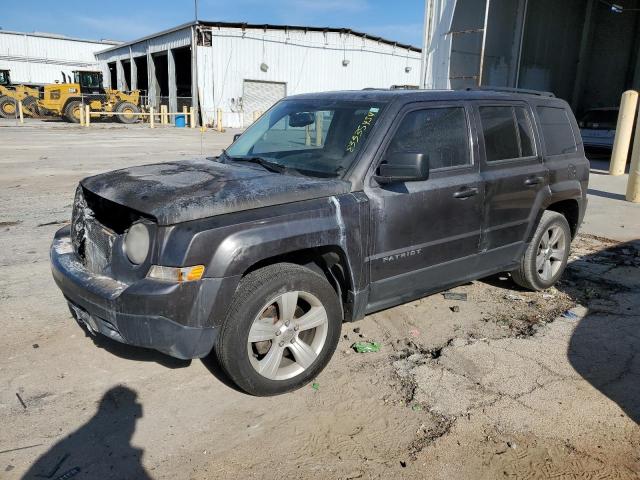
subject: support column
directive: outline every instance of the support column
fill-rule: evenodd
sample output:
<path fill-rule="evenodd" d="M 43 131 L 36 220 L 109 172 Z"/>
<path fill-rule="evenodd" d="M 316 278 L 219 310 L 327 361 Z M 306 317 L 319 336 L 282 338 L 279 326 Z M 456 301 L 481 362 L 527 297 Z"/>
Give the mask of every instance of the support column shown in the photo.
<path fill-rule="evenodd" d="M 528 0 L 519 0 L 518 8 L 516 14 L 516 25 L 514 31 L 512 54 L 511 58 L 514 66 L 510 73 L 509 86 L 514 88 L 518 88 L 520 74 L 521 62 L 527 11 L 528 7 Z"/>
<path fill-rule="evenodd" d="M 177 89 L 175 63 L 174 50 L 169 49 L 167 53 L 168 63 L 168 73 L 169 95 L 169 109 L 172 113 L 177 111 Z"/>
<path fill-rule="evenodd" d="M 571 107 L 575 113 L 579 106 L 584 80 L 588 66 L 588 58 L 592 34 L 593 16 L 595 12 L 596 0 L 588 0 L 586 8 L 578 57 L 578 61 L 571 102 Z"/>
<path fill-rule="evenodd" d="M 116 88 L 121 91 L 125 91 L 128 90 L 128 86 L 126 84 L 126 78 L 124 72 L 124 68 L 121 60 L 117 60 L 116 63 L 117 84 Z"/>
<path fill-rule="evenodd" d="M 191 58 L 192 78 L 192 85 L 191 89 L 192 95 L 192 105 L 194 109 L 194 114 L 196 119 L 200 118 L 199 117 L 199 112 L 198 108 L 199 104 L 199 84 L 198 79 L 197 56 L 197 37 L 196 32 L 197 25 L 192 26 Z"/>
<path fill-rule="evenodd" d="M 129 46 L 129 57 L 130 71 L 131 85 L 129 85 L 129 87 L 132 91 L 137 89 L 137 66 L 135 65 L 134 58 L 133 58 L 131 46 Z"/>
<path fill-rule="evenodd" d="M 148 96 L 149 96 L 148 101 L 150 106 L 156 107 L 158 106 L 157 97 L 158 88 L 155 70 L 155 65 L 152 54 L 147 51 L 147 63 L 148 85 L 149 89 Z"/>

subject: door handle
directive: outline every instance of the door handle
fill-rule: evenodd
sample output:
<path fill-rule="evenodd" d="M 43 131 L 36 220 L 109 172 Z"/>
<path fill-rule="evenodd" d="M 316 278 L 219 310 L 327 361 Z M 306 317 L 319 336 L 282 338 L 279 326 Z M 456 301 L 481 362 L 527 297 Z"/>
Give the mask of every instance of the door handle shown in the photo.
<path fill-rule="evenodd" d="M 460 199 L 464 199 L 469 198 L 478 194 L 479 192 L 478 188 L 472 188 L 464 187 L 453 194 L 454 198 Z"/>
<path fill-rule="evenodd" d="M 544 178 L 540 176 L 534 176 L 536 177 L 531 177 L 526 179 L 523 183 L 527 186 L 534 186 L 539 184 L 543 182 Z"/>

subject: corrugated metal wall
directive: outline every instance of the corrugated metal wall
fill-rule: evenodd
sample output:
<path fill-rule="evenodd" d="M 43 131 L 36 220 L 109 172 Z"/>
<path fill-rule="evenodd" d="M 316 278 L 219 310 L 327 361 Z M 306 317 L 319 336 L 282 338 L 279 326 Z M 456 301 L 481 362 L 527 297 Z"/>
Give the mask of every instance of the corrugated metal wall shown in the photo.
<path fill-rule="evenodd" d="M 200 77 L 212 75 L 212 82 L 203 85 L 203 115 L 207 123 L 213 123 L 216 109 L 221 108 L 223 112 L 223 124 L 232 127 L 243 126 L 244 111 L 242 101 L 244 80 L 248 80 L 285 83 L 287 95 L 323 91 L 377 87 L 388 88 L 393 85 L 418 85 L 420 72 L 420 53 L 418 52 L 345 33 L 331 32 L 307 32 L 299 30 L 267 30 L 227 28 L 213 27 L 212 32 L 212 45 L 208 47 L 198 46 L 198 71 Z M 262 63 L 268 66 L 267 72 L 261 69 Z M 349 65 L 343 66 L 343 60 L 347 60 Z"/>
<path fill-rule="evenodd" d="M 291 30 L 220 27 L 199 27 L 206 34 L 206 46 L 198 46 L 196 50 L 197 75 L 192 76 L 197 79 L 199 97 L 195 103 L 200 104 L 202 117 L 207 124 L 214 124 L 217 108 L 223 109 L 223 124 L 228 127 L 241 127 L 247 122 L 243 119 L 253 118 L 253 112 L 245 113 L 242 100 L 244 80 L 285 83 L 287 95 L 328 90 L 359 89 L 370 87 L 389 87 L 393 85 L 418 85 L 420 70 L 420 52 L 346 33 Z M 97 54 L 105 73 L 108 63 L 146 55 L 150 59 L 153 54 L 191 45 L 192 26 L 159 34 L 128 45 Z M 149 60 L 149 97 L 153 96 L 154 73 L 153 64 Z M 266 71 L 260 68 L 263 63 L 267 65 Z M 170 73 L 170 82 L 175 80 L 174 75 Z"/>
<path fill-rule="evenodd" d="M 95 42 L 62 38 L 53 38 L 42 35 L 0 31 L 0 69 L 10 69 L 13 83 L 51 83 L 57 80 L 62 80 L 61 70 L 68 74 L 77 69 L 94 69 L 100 67 L 95 58 L 95 52 L 106 49 L 113 44 L 109 43 Z"/>

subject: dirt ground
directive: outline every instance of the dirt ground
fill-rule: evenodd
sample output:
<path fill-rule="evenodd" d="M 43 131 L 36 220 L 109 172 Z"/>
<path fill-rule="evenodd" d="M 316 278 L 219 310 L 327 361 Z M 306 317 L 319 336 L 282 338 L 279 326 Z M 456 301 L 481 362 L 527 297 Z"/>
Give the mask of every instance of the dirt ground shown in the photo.
<path fill-rule="evenodd" d="M 174 129 L 117 128 L 101 124 L 89 130 L 56 124 L 19 127 L 0 123 L 0 318 L 3 329 L 0 350 L 0 478 L 155 479 L 297 478 L 304 479 L 405 478 L 409 479 L 542 478 L 640 478 L 640 241 L 617 242 L 582 233 L 575 241 L 567 273 L 557 287 L 537 294 L 518 289 L 506 274 L 463 285 L 452 291 L 467 294 L 466 300 L 449 300 L 442 293 L 372 315 L 357 323 L 343 325 L 343 338 L 332 361 L 313 384 L 291 394 L 272 398 L 254 398 L 232 389 L 212 359 L 189 362 L 87 336 L 74 322 L 50 275 L 47 250 L 54 231 L 69 220 L 75 183 L 86 175 L 125 166 L 216 153 L 230 142 L 232 134 Z M 350 346 L 362 338 L 382 342 L 380 353 L 356 354 Z"/>

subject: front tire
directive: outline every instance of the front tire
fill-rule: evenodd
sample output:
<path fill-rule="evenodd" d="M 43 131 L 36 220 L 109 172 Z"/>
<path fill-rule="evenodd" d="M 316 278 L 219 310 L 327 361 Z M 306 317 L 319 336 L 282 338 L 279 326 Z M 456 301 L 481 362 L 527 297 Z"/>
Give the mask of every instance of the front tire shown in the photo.
<path fill-rule="evenodd" d="M 80 123 L 81 115 L 81 109 L 84 107 L 80 101 L 70 101 L 65 108 L 64 113 L 64 117 L 68 122 L 73 123 Z"/>
<path fill-rule="evenodd" d="M 554 285 L 564 272 L 569 256 L 571 240 L 571 233 L 569 225 L 565 217 L 557 212 L 544 211 L 532 240 L 524 254 L 519 268 L 512 272 L 512 278 L 518 285 L 531 290 L 538 291 L 546 289 Z"/>
<path fill-rule="evenodd" d="M 140 118 L 139 114 L 141 109 L 136 105 L 130 102 L 126 102 L 121 102 L 116 105 L 115 110 L 118 113 L 124 114 L 116 117 L 118 122 L 125 124 L 132 124 L 138 122 Z"/>
<path fill-rule="evenodd" d="M 260 396 L 267 396 L 281 394 L 301 387 L 316 377 L 329 361 L 338 343 L 342 320 L 340 303 L 335 291 L 325 278 L 306 268 L 292 264 L 281 263 L 262 268 L 251 273 L 242 279 L 235 294 L 226 319 L 222 325 L 215 350 L 219 363 L 236 385 L 249 394 Z"/>

